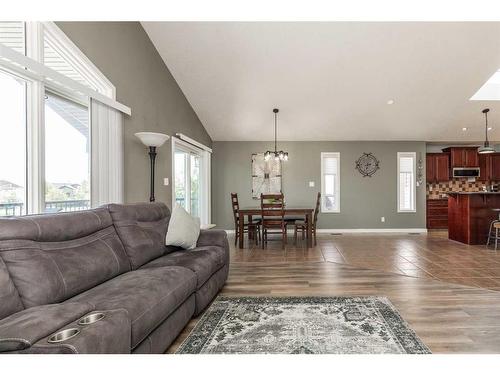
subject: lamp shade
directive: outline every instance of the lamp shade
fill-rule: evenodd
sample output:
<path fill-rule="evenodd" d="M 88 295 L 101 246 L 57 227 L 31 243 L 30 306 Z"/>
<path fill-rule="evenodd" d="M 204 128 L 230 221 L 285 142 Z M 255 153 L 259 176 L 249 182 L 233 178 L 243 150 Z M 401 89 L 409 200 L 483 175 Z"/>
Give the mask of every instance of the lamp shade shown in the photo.
<path fill-rule="evenodd" d="M 488 145 L 486 145 L 484 146 L 479 148 L 478 151 L 479 154 L 483 154 L 494 153 L 495 151 L 496 150 L 492 147 Z"/>
<path fill-rule="evenodd" d="M 144 145 L 148 147 L 160 147 L 170 138 L 168 135 L 160 133 L 150 132 L 137 132 L 139 133 L 135 133 L 135 136 L 139 138 Z"/>

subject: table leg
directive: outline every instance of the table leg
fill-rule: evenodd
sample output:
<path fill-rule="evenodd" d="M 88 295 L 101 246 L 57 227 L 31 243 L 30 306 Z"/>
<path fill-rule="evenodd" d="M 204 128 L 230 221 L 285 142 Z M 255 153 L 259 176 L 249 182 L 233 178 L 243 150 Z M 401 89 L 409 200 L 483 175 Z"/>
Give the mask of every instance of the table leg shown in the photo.
<path fill-rule="evenodd" d="M 253 236 L 254 233 L 252 233 L 254 232 L 249 230 L 248 232 L 248 236 L 249 240 L 254 239 Z M 252 221 L 252 215 L 248 215 L 248 223 L 251 223 Z"/>
<path fill-rule="evenodd" d="M 312 215 L 313 214 L 310 213 L 306 214 L 306 218 L 307 236 L 307 248 L 311 248 L 312 246 L 312 224 L 311 226 L 312 220 Z"/>
<path fill-rule="evenodd" d="M 244 215 L 241 213 L 239 213 L 239 248 L 242 249 L 243 249 L 244 237 Z"/>

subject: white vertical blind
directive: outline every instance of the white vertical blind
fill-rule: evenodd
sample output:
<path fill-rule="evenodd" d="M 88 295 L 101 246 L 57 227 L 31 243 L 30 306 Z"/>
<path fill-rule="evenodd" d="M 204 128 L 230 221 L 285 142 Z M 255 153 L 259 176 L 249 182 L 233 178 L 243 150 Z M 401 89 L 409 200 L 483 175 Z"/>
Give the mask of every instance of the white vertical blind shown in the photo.
<path fill-rule="evenodd" d="M 416 189 L 415 178 L 415 169 L 416 157 L 415 153 L 408 153 L 400 152 L 398 155 L 398 212 L 415 212 L 416 201 L 415 200 Z"/>
<path fill-rule="evenodd" d="M 321 155 L 321 165 L 322 183 L 321 181 L 322 199 L 321 204 L 322 212 L 340 212 L 340 153 L 332 152 L 323 152 Z"/>
<path fill-rule="evenodd" d="M 122 113 L 97 101 L 92 99 L 91 102 L 91 145 L 92 149 L 91 158 L 91 192 L 92 206 L 95 207 L 109 203 L 123 203 L 124 190 L 123 183 L 123 118 Z"/>

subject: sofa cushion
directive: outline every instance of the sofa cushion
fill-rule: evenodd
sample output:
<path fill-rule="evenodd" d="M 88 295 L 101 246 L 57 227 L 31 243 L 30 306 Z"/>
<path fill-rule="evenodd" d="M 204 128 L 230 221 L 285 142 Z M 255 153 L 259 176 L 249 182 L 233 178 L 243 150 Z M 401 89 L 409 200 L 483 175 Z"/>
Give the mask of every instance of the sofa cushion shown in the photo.
<path fill-rule="evenodd" d="M 158 267 L 173 266 L 178 266 L 188 268 L 196 274 L 197 282 L 197 288 L 201 287 L 211 276 L 224 266 L 225 262 L 225 253 L 223 248 L 216 246 L 206 246 L 188 250 L 182 250 L 171 253 L 156 259 L 144 265 L 142 269 Z"/>
<path fill-rule="evenodd" d="M 127 205 L 115 204 L 109 204 L 107 207 L 110 213 L 115 227 L 128 255 L 132 268 L 136 269 L 151 260 L 166 254 L 169 250 L 165 245 L 165 240 L 170 216 L 170 212 L 166 205 L 162 203 L 140 203 Z"/>
<path fill-rule="evenodd" d="M 152 269 L 144 269 L 127 272 L 71 299 L 71 301 L 92 303 L 97 310 L 125 309 L 128 313 L 132 326 L 132 349 L 146 337 L 195 291 L 196 285 L 196 276 L 189 269 L 178 267 L 159 267 Z"/>
<path fill-rule="evenodd" d="M 104 208 L 79 212 L 52 214 L 0 219 L 0 257 L 5 264 L 13 283 L 16 287 L 25 308 L 40 305 L 58 303 L 129 270 L 130 266 L 127 256 L 113 225 L 109 213 Z"/>
<path fill-rule="evenodd" d="M 166 246 L 175 246 L 187 249 L 195 249 L 200 232 L 200 219 L 191 216 L 183 207 L 178 204 L 176 204 L 172 212 L 169 224 L 169 229 L 166 235 Z"/>
<path fill-rule="evenodd" d="M 7 270 L 6 265 L 0 257 L 0 320 L 12 314 L 24 309 L 23 305 L 17 290 L 14 285 Z"/>

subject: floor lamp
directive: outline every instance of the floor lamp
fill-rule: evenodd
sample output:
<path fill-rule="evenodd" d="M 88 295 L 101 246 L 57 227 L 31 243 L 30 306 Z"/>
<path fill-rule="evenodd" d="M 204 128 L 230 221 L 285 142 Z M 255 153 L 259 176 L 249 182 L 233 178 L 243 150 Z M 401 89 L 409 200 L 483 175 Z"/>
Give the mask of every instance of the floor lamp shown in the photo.
<path fill-rule="evenodd" d="M 150 164 L 150 203 L 155 201 L 154 191 L 155 169 L 155 161 L 157 153 L 156 150 L 157 147 L 161 147 L 169 138 L 169 136 L 161 133 L 147 132 L 139 132 L 134 135 L 139 138 L 143 144 L 149 148 Z"/>

